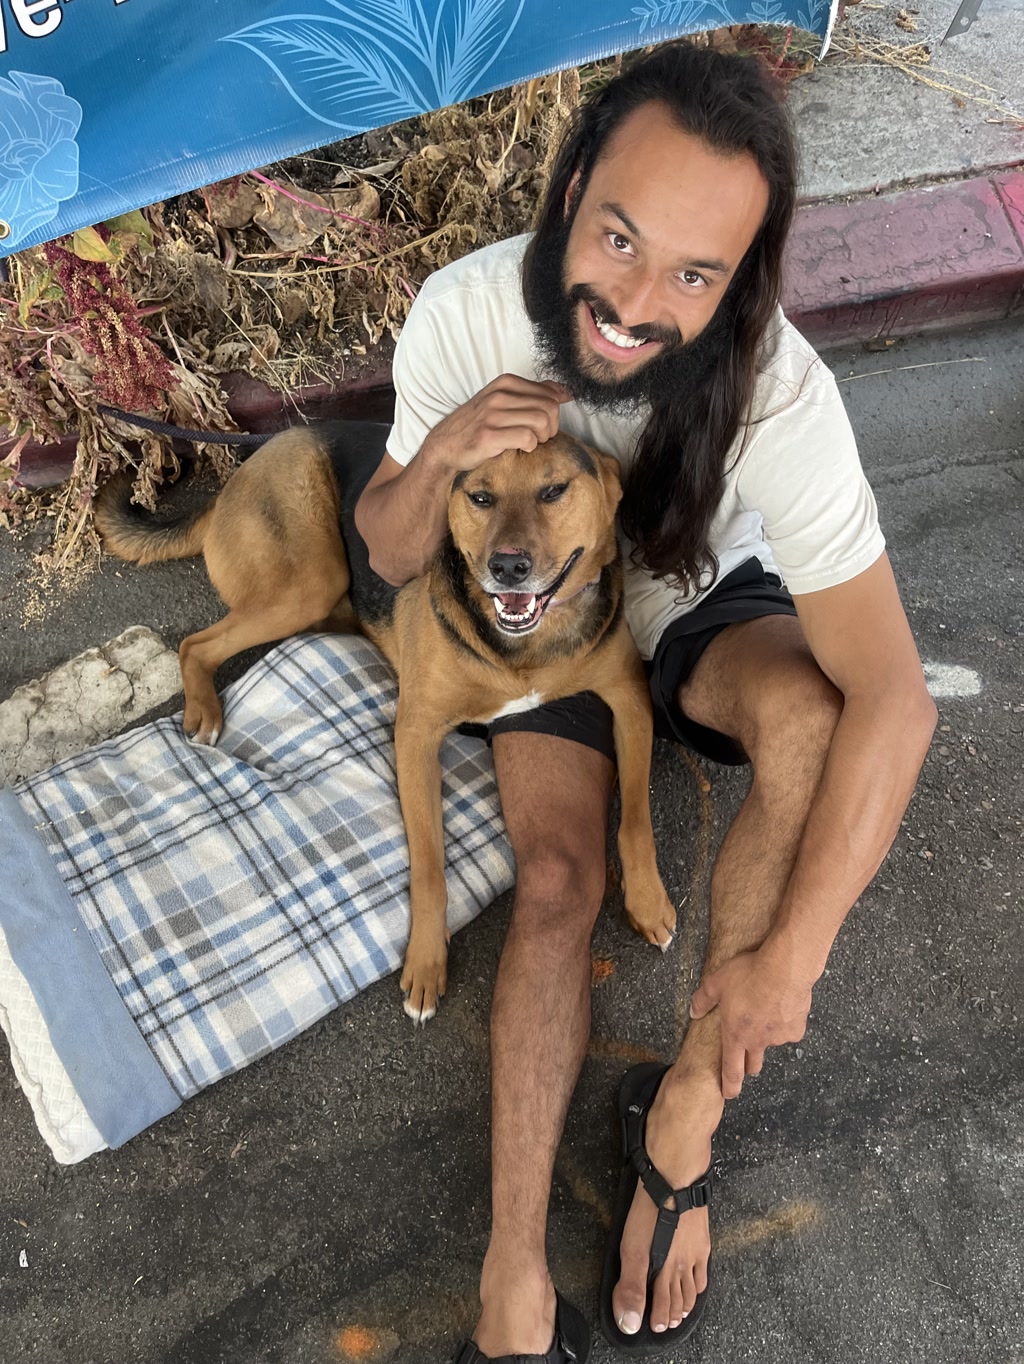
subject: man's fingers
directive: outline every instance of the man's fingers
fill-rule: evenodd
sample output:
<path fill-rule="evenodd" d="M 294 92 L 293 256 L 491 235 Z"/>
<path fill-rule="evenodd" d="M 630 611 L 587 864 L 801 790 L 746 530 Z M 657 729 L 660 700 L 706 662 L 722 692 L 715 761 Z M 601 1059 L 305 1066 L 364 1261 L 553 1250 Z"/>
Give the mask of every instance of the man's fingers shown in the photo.
<path fill-rule="evenodd" d="M 765 1052 L 762 1050 L 746 1051 L 746 1060 L 745 1071 L 748 1076 L 755 1076 L 760 1074 L 763 1066 Z"/>
<path fill-rule="evenodd" d="M 736 1097 L 740 1094 L 745 1073 L 745 1052 L 741 1044 L 730 1042 L 723 1037 L 722 1048 L 722 1096 L 727 1099 Z"/>
<path fill-rule="evenodd" d="M 692 1020 L 699 1020 L 716 1007 L 719 1001 L 719 993 L 716 986 L 712 983 L 714 978 L 710 977 L 702 982 L 692 996 L 689 1013 Z"/>

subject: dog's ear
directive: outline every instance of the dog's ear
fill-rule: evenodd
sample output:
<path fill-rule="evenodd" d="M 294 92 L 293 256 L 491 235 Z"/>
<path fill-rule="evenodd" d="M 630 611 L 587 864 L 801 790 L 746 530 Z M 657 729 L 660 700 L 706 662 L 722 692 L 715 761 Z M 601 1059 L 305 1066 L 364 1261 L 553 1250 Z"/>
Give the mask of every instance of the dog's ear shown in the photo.
<path fill-rule="evenodd" d="M 609 519 L 613 519 L 623 495 L 621 467 L 618 459 L 590 448 L 598 463 L 600 479 L 606 502 L 606 506 Z"/>

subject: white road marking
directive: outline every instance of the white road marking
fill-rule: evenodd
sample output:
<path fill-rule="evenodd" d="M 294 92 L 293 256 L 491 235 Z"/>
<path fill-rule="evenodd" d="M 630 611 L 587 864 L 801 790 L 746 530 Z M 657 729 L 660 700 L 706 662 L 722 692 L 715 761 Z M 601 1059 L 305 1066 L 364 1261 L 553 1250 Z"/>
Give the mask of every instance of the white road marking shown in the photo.
<path fill-rule="evenodd" d="M 982 690 L 981 679 L 976 671 L 965 666 L 932 662 L 922 664 L 929 692 L 934 699 L 971 697 L 979 695 Z"/>

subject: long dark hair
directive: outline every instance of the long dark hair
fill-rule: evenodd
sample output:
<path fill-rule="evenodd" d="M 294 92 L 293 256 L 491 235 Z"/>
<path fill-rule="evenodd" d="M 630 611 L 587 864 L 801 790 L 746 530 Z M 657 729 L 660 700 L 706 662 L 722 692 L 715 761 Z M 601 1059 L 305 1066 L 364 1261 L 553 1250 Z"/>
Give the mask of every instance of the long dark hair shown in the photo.
<path fill-rule="evenodd" d="M 751 153 L 769 187 L 768 205 L 762 224 L 717 310 L 716 323 L 726 320 L 721 353 L 692 390 L 657 394 L 626 478 L 621 511 L 622 527 L 635 545 L 634 557 L 657 576 L 674 576 L 686 590 L 717 573 L 717 561 L 708 541 L 710 525 L 721 496 L 727 453 L 738 432 L 750 422 L 760 351 L 780 297 L 784 245 L 795 208 L 797 169 L 795 142 L 779 89 L 759 62 L 679 43 L 662 47 L 610 82 L 598 95 L 579 108 L 556 157 L 522 273 L 526 309 L 535 320 L 540 300 L 531 293 L 535 255 L 566 226 L 566 206 L 574 175 L 579 175 L 569 212 L 574 213 L 594 167 L 614 130 L 639 107 L 655 101 L 665 105 L 681 128 L 721 154 Z"/>

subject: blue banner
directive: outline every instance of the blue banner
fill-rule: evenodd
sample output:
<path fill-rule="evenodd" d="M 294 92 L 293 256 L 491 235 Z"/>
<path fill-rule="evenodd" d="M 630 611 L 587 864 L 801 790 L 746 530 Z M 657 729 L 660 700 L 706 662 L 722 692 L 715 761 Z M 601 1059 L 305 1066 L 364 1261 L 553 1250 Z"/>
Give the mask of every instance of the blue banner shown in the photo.
<path fill-rule="evenodd" d="M 273 0 L 0 0 L 0 47 L 5 73 L 0 79 L 0 256 L 312 148 L 550 72 L 680 35 L 740 23 L 796 25 L 826 38 L 837 0 Z"/>

